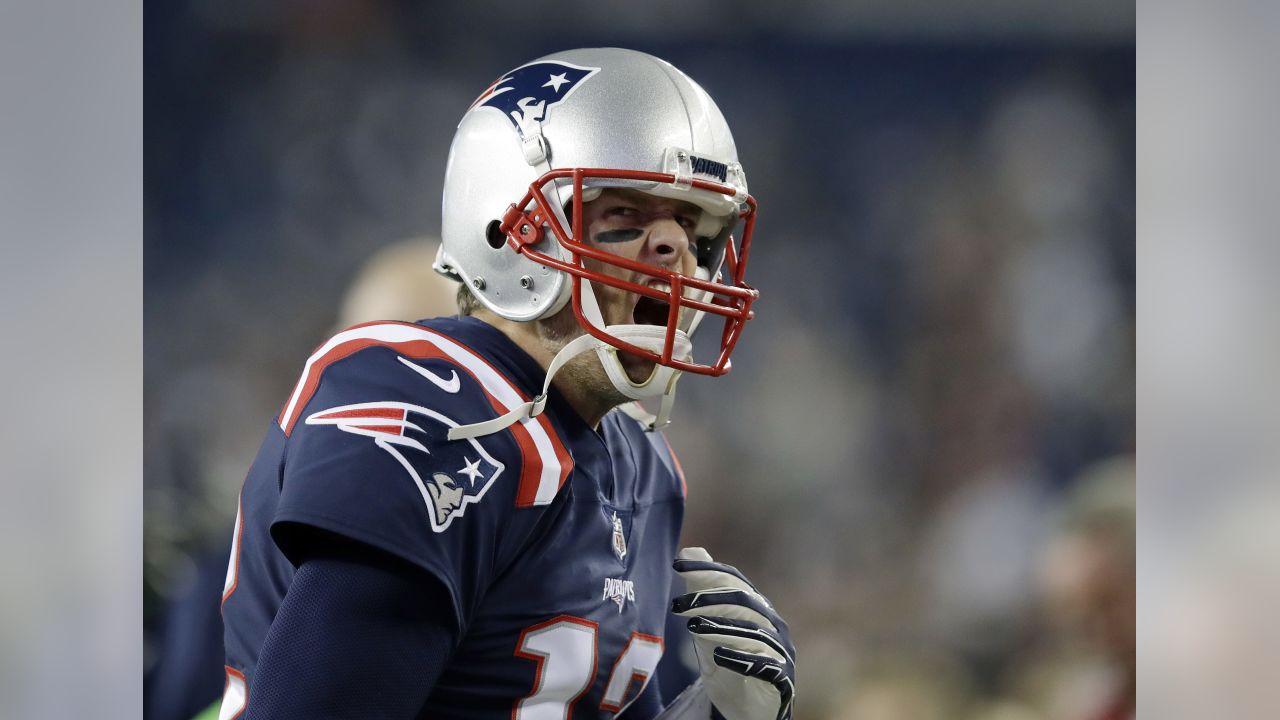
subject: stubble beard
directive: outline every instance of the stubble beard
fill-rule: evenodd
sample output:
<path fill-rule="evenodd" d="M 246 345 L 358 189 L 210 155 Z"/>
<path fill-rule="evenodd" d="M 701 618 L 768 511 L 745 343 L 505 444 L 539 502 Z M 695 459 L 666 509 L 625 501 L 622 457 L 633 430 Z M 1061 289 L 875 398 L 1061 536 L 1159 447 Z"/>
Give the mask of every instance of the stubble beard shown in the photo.
<path fill-rule="evenodd" d="M 607 375 L 596 352 L 584 352 L 571 359 L 557 372 L 557 381 L 563 379 L 567 385 L 584 388 L 587 394 L 602 407 L 613 408 L 630 400 L 616 389 Z M 577 320 L 570 305 L 566 305 L 559 313 L 538 323 L 539 339 L 552 357 L 570 342 L 586 333 Z"/>

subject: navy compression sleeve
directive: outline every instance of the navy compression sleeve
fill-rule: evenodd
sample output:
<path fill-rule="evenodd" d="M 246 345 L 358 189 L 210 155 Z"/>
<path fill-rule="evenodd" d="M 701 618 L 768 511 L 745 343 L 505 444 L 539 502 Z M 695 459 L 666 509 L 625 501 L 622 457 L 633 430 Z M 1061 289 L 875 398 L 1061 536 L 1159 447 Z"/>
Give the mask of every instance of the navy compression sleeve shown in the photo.
<path fill-rule="evenodd" d="M 376 549 L 348 541 L 328 543 L 302 561 L 269 631 L 249 686 L 245 718 L 412 718 L 418 715 L 457 641 L 449 596 L 442 584 L 428 573 Z"/>

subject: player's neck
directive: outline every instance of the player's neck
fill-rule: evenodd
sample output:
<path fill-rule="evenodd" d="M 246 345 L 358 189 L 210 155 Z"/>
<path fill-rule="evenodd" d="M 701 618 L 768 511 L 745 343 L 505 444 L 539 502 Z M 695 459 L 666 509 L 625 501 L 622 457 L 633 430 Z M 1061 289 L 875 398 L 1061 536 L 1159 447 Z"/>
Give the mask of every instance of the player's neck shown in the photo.
<path fill-rule="evenodd" d="M 606 413 L 627 399 L 615 394 L 601 370 L 599 382 L 594 382 L 584 366 L 599 365 L 593 354 L 577 357 L 561 369 L 553 380 L 553 384 L 579 416 L 590 427 L 596 430 Z M 495 327 L 529 355 L 543 370 L 547 370 L 563 342 L 550 342 L 547 336 L 546 326 L 538 322 L 518 322 L 504 319 L 482 307 L 473 312 L 475 317 Z"/>

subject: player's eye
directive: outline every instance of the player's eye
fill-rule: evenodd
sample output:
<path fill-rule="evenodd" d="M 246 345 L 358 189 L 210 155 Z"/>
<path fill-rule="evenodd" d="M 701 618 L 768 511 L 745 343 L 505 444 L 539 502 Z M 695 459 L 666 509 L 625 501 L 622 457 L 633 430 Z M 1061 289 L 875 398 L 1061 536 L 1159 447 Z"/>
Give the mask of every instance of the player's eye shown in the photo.
<path fill-rule="evenodd" d="M 676 214 L 675 219 L 681 227 L 687 230 L 691 230 L 695 228 L 697 224 L 697 218 L 694 216 L 686 214 Z"/>
<path fill-rule="evenodd" d="M 635 219 L 639 217 L 639 210 L 630 206 L 614 206 L 605 211 L 605 217 L 621 219 Z"/>

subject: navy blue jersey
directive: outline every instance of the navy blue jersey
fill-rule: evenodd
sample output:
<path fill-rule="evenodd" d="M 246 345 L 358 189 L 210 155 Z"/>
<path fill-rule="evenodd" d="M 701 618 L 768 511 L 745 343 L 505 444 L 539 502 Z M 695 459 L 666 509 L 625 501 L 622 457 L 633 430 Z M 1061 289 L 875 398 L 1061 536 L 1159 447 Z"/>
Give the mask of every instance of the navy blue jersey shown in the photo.
<path fill-rule="evenodd" d="M 539 392 L 546 374 L 500 331 L 472 317 L 407 323 L 369 323 L 337 334 L 313 353 L 283 411 L 272 424 L 242 488 L 223 600 L 227 669 L 223 717 L 232 716 L 254 682 L 254 666 L 268 630 L 305 548 L 295 547 L 286 529 L 303 525 L 318 528 L 385 551 L 434 576 L 447 590 L 450 602 L 438 612 L 458 630 L 459 642 L 433 691 L 422 716 L 468 718 L 565 717 L 613 716 L 641 692 L 661 658 L 672 574 L 684 504 L 684 479 L 665 439 L 616 410 L 590 429 L 554 389 L 544 414 L 483 438 L 448 441 L 448 428 L 490 419 Z"/>

